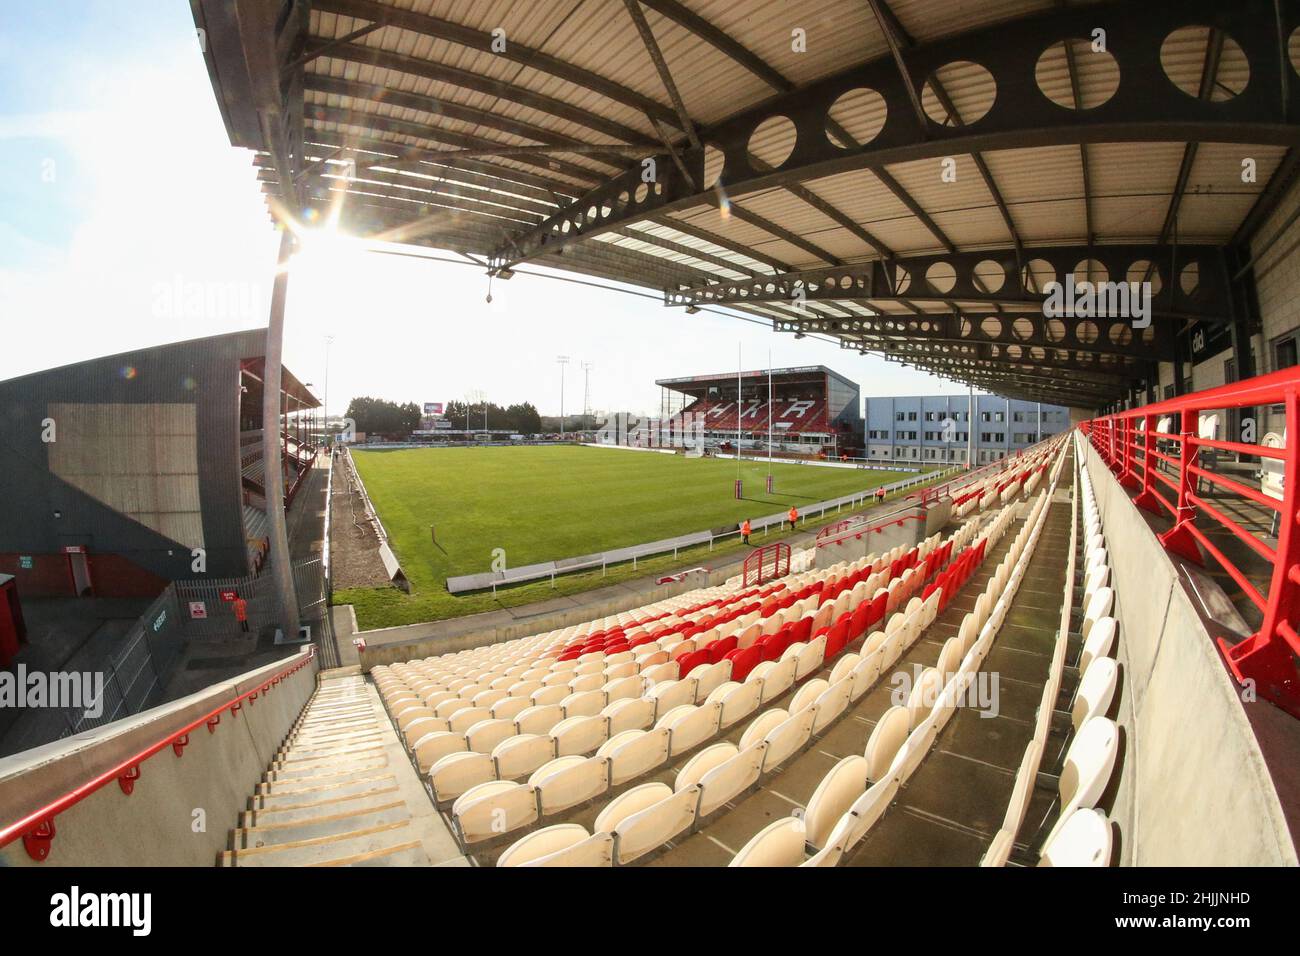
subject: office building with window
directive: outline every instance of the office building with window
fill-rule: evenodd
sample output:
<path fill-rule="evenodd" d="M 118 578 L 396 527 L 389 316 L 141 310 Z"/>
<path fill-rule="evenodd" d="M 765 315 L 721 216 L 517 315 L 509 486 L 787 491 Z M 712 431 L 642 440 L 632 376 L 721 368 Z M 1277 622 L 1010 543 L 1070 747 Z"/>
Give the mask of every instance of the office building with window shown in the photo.
<path fill-rule="evenodd" d="M 866 455 L 869 459 L 914 461 L 924 463 L 966 463 L 968 459 L 977 465 L 992 462 L 1067 429 L 1071 418 L 1066 407 L 984 395 L 873 397 L 865 400 Z"/>

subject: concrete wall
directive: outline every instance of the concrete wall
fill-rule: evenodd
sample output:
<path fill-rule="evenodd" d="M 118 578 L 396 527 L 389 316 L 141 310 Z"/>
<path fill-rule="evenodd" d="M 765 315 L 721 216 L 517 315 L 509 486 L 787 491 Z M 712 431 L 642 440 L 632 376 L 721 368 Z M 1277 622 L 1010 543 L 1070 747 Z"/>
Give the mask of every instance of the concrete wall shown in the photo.
<path fill-rule="evenodd" d="M 918 520 L 903 520 L 901 524 L 895 521 L 861 535 L 855 534 L 836 544 L 816 548 L 812 565 L 817 568 L 828 568 L 842 561 L 855 561 L 869 554 L 880 554 L 902 544 L 914 546 L 927 536 L 927 522 Z M 899 518 L 920 516 L 924 510 L 919 504 L 898 514 Z"/>
<path fill-rule="evenodd" d="M 201 726 L 190 734 L 190 743 L 178 758 L 169 746 L 143 762 L 131 796 L 113 780 L 55 819 L 56 834 L 48 860 L 38 864 L 29 857 L 20 839 L 0 850 L 0 866 L 212 866 L 219 851 L 227 848 L 228 834 L 316 684 L 317 666 L 312 662 L 242 707 L 237 714 L 223 713 L 214 733 Z M 292 663 L 296 658 L 271 664 L 191 696 L 89 732 L 83 733 L 0 761 L 0 824 L 8 825 L 132 757 L 166 736 L 263 682 Z"/>
<path fill-rule="evenodd" d="M 1098 500 L 1117 594 L 1118 654 L 1123 677 L 1118 717 L 1124 736 L 1122 770 L 1112 788 L 1112 817 L 1119 826 L 1121 861 L 1124 865 L 1296 865 L 1297 853 L 1278 792 L 1253 728 L 1251 719 L 1273 719 L 1277 713 L 1248 714 L 1246 708 L 1272 708 L 1264 701 L 1243 704 L 1178 569 L 1091 446 L 1086 461 Z"/>

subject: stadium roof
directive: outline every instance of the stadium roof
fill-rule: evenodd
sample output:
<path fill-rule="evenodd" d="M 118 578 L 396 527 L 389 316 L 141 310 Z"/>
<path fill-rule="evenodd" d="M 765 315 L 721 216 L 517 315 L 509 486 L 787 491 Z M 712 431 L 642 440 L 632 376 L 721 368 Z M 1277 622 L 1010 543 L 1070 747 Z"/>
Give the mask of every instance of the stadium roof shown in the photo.
<path fill-rule="evenodd" d="M 929 0 L 535 0 L 387 0 L 190 0 L 231 143 L 253 150 L 267 200 L 300 217 L 342 201 L 341 225 L 352 233 L 455 250 L 505 278 L 518 263 L 530 262 L 661 290 L 670 306 L 726 306 L 770 320 L 779 331 L 812 332 L 1005 395 L 1094 408 L 1124 396 L 1160 362 L 1186 355 L 1192 329 L 1244 321 L 1247 242 L 1296 172 L 1298 97 L 1292 96 L 1298 4 L 1268 0 L 1146 0 L 1140 3 Z M 1045 284 L 1073 275 L 1081 279 L 1153 282 L 1150 327 L 1122 320 L 1044 316 Z"/>
<path fill-rule="evenodd" d="M 737 378 L 759 378 L 766 379 L 770 374 L 773 379 L 791 378 L 806 379 L 810 376 L 828 376 L 856 390 L 858 386 L 855 382 L 824 365 L 807 366 L 752 370 L 660 379 L 655 381 L 655 385 L 683 391 L 693 391 L 715 383 L 734 383 Z"/>

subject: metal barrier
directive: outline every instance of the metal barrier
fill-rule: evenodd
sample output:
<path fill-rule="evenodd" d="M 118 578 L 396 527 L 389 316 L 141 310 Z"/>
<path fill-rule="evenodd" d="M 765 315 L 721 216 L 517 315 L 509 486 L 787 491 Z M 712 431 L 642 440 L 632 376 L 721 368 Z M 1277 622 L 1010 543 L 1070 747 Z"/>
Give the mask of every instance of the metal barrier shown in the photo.
<path fill-rule="evenodd" d="M 744 561 L 742 571 L 742 586 L 746 587 L 761 584 L 765 581 L 783 577 L 789 573 L 791 551 L 789 545 L 782 541 L 755 549 Z"/>
<path fill-rule="evenodd" d="M 1263 622 L 1256 633 L 1234 645 L 1219 637 L 1218 643 L 1236 680 L 1253 682 L 1260 694 L 1300 718 L 1300 676 L 1293 658 L 1300 650 L 1295 621 L 1300 615 L 1300 516 L 1296 492 L 1299 463 L 1294 444 L 1300 420 L 1300 368 L 1289 369 L 1094 419 L 1079 426 L 1138 508 L 1170 519 L 1173 524 L 1158 537 L 1168 551 L 1201 565 L 1207 553 L 1261 613 Z M 1213 411 L 1282 405 L 1286 430 L 1276 445 L 1229 441 L 1208 435 Z M 1271 569 L 1264 593 L 1206 532 L 1223 529 Z M 1270 546 L 1271 533 L 1255 534 L 1225 512 L 1226 504 L 1209 500 L 1214 490 L 1251 504 L 1263 515 L 1275 516 L 1276 543 Z M 1221 452 L 1261 458 L 1260 485 L 1250 485 L 1208 467 Z"/>

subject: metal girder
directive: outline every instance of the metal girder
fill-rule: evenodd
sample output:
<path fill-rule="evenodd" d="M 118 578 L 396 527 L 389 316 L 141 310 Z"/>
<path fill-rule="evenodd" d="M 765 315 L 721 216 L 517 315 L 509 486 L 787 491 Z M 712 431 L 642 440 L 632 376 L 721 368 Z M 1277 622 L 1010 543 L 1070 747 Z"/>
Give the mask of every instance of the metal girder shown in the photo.
<path fill-rule="evenodd" d="M 1111 357 L 1106 364 L 1095 354 L 1057 350 L 1050 355 L 1037 356 L 1026 350 L 1015 354 L 1005 346 L 974 344 L 940 344 L 921 342 L 879 340 L 871 343 L 862 343 L 857 347 L 889 354 L 965 363 L 975 363 L 992 371 L 1022 371 L 1028 369 L 1046 378 L 1067 373 L 1078 381 L 1107 386 L 1127 382 L 1133 377 Z"/>
<path fill-rule="evenodd" d="M 1022 260 L 1015 249 L 992 250 L 909 257 L 787 273 L 749 282 L 716 282 L 688 288 L 665 289 L 665 305 L 729 304 L 743 301 L 776 302 L 857 300 L 947 303 L 952 300 L 993 306 L 1014 304 L 1029 305 L 1041 314 L 1049 299 L 1041 289 L 1050 281 L 1063 282 L 1091 259 L 1101 264 L 1106 274 L 1091 273 L 1093 282 L 1144 281 L 1149 263 L 1161 280 L 1161 290 L 1152 294 L 1152 316 L 1226 323 L 1229 305 L 1222 267 L 1222 250 L 1216 246 L 1108 245 L 1104 246 L 1052 246 L 1024 250 Z"/>
<path fill-rule="evenodd" d="M 1040 313 L 1017 314 L 1013 313 L 973 318 L 958 314 L 931 313 L 922 315 L 870 316 L 827 322 L 822 316 L 806 315 L 779 323 L 775 330 L 781 332 L 819 331 L 849 340 L 862 336 L 887 336 L 917 341 L 1014 346 L 1024 349 L 1068 349 L 1148 360 L 1173 360 L 1175 332 L 1168 323 L 1154 323 L 1146 329 L 1135 330 L 1129 320 L 1047 319 Z"/>
<path fill-rule="evenodd" d="M 1300 108 L 1295 100 L 1281 102 L 1272 0 L 1240 0 L 1228 6 L 1213 0 L 1151 0 L 1140 5 L 1112 2 L 1043 13 L 910 49 L 905 67 L 912 80 L 922 82 L 951 61 L 975 61 L 991 74 L 997 93 L 986 115 L 957 128 L 918 118 L 910 108 L 903 80 L 892 58 L 886 56 L 770 100 L 700 132 L 701 141 L 723 152 L 722 184 L 732 198 L 761 189 L 889 164 L 997 150 L 1099 142 L 1207 141 L 1292 146 L 1300 144 Z M 657 158 L 655 183 L 642 182 L 640 169 L 614 177 L 539 226 L 520 233 L 491 255 L 495 265 L 505 265 L 581 241 L 637 219 L 707 204 L 714 184 L 704 178 L 704 150 L 691 148 L 682 154 L 693 180 L 705 186 L 696 190 L 664 153 Z M 1231 101 L 1210 103 L 1184 93 L 1166 78 L 1160 60 L 1161 43 L 1174 30 L 1190 22 L 1223 28 L 1238 44 L 1251 64 L 1251 83 Z M 1099 27 L 1118 40 L 1108 48 L 1119 68 L 1121 82 L 1109 101 L 1083 112 L 1056 105 L 1037 89 L 1034 71 L 1040 53 L 1063 40 L 1089 37 Z M 832 143 L 825 131 L 828 112 L 840 96 L 859 88 L 876 90 L 885 100 L 888 118 L 871 143 L 847 149 Z M 762 172 L 748 155 L 749 137 L 762 122 L 779 115 L 795 124 L 797 141 L 781 168 Z M 1283 12 L 1288 32 L 1300 22 L 1300 12 L 1293 4 Z"/>

